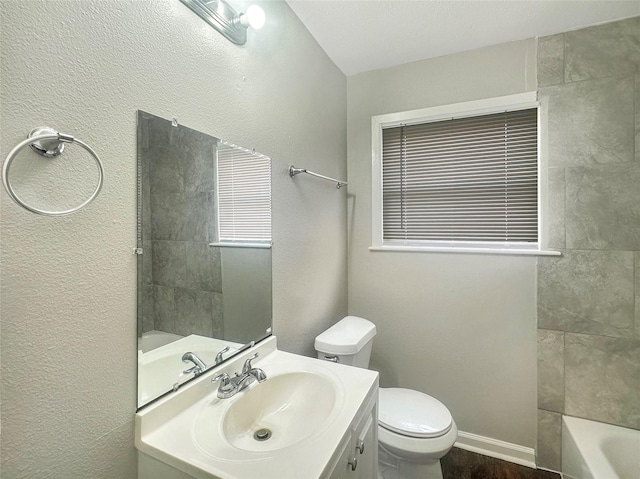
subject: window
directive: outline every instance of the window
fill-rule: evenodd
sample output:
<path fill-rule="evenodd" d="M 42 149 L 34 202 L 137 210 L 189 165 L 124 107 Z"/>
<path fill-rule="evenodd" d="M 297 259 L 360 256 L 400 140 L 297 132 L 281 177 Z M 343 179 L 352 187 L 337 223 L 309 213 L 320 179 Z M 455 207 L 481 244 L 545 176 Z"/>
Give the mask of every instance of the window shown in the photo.
<path fill-rule="evenodd" d="M 539 237 L 538 138 L 538 109 L 534 95 L 525 94 L 377 117 L 373 117 L 374 159 L 374 218 L 373 247 L 436 248 L 486 250 L 537 250 Z"/>
<path fill-rule="evenodd" d="M 259 245 L 269 246 L 271 242 L 271 160 L 267 157 L 234 145 L 220 143 L 217 148 L 216 172 L 217 176 L 217 200 L 218 204 L 217 241 L 223 244 L 248 245 L 254 246 Z"/>

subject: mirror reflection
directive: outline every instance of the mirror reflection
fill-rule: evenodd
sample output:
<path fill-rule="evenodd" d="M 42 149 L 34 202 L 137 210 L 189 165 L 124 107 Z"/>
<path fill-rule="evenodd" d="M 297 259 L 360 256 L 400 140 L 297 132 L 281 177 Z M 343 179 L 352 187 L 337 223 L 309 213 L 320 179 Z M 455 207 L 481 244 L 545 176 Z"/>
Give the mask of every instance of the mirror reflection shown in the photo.
<path fill-rule="evenodd" d="M 138 292 L 138 408 L 236 354 L 246 343 L 259 340 L 271 334 L 271 163 L 269 158 L 247 149 L 226 143 L 217 138 L 139 110 L 138 119 Z"/>

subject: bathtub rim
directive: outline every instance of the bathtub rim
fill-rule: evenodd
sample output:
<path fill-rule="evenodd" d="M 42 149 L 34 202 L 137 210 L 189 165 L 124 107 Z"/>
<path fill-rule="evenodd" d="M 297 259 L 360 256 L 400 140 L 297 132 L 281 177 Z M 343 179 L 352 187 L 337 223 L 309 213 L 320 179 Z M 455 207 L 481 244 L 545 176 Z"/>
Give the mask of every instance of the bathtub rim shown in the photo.
<path fill-rule="evenodd" d="M 620 476 L 618 472 L 611 464 L 601 446 L 603 438 L 616 434 L 630 435 L 632 439 L 640 440 L 640 431 L 629 428 L 571 416 L 562 415 L 562 473 L 566 479 L 627 479 Z M 568 453 L 576 451 L 578 458 L 570 458 Z"/>

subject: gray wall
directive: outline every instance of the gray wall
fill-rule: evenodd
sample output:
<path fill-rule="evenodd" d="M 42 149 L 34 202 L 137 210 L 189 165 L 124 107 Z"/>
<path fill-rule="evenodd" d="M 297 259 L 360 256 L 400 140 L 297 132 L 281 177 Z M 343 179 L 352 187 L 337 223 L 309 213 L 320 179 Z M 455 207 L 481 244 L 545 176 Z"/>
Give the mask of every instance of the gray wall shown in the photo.
<path fill-rule="evenodd" d="M 536 441 L 536 310 L 535 301 L 536 257 L 427 253 L 370 252 L 371 234 L 371 116 L 530 91 L 535 91 L 535 41 L 529 40 L 495 46 L 348 77 L 349 267 L 349 313 L 373 320 L 378 330 L 372 353 L 372 366 L 381 372 L 381 385 L 413 388 L 437 397 L 449 406 L 460 430 L 533 448 Z"/>
<path fill-rule="evenodd" d="M 261 2 L 269 21 L 260 32 L 249 31 L 249 43 L 241 48 L 230 43 L 177 0 L 22 1 L 1 1 L 1 158 L 35 126 L 50 125 L 86 141 L 100 154 L 105 166 L 105 187 L 96 201 L 77 215 L 60 218 L 41 217 L 20 209 L 1 191 L 2 245 L 1 257 L 2 343 L 2 471 L 5 478 L 136 478 L 133 424 L 136 402 L 136 258 L 132 253 L 136 240 L 136 110 L 141 109 L 238 144 L 252 147 L 273 158 L 273 261 L 274 329 L 284 350 L 311 354 L 314 335 L 347 313 L 346 276 L 346 199 L 344 190 L 308 177 L 288 178 L 287 167 L 291 163 L 337 177 L 346 176 L 346 81 L 284 2 Z M 27 153 L 16 159 L 15 181 L 19 191 L 43 207 L 57 208 L 64 188 L 70 189 L 69 206 L 95 184 L 95 170 L 82 150 L 73 144 L 62 158 L 48 163 Z"/>
<path fill-rule="evenodd" d="M 223 307 L 224 315 L 224 339 L 245 344 L 249 341 L 264 337 L 272 321 L 272 258 L 270 249 L 262 248 L 251 248 L 221 247 L 220 251 L 222 275 L 222 291 L 224 299 Z"/>
<path fill-rule="evenodd" d="M 538 75 L 539 95 L 548 112 L 548 162 L 550 221 L 549 247 L 563 251 L 562 258 L 541 258 L 538 269 L 538 401 L 539 413 L 538 464 L 556 470 L 560 469 L 561 437 L 561 415 L 565 414 L 640 429 L 640 252 L 640 21 L 640 17 L 538 39 Z"/>

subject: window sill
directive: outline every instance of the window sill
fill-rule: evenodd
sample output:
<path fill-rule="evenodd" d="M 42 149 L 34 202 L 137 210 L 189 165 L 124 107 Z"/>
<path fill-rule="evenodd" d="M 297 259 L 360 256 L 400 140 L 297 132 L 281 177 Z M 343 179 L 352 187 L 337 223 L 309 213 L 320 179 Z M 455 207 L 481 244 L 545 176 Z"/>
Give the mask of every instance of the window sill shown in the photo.
<path fill-rule="evenodd" d="M 559 251 L 547 250 L 517 249 L 497 248 L 464 248 L 442 247 L 405 246 L 371 246 L 368 251 L 377 252 L 400 252 L 423 253 L 447 253 L 470 254 L 510 255 L 519 256 L 560 256 L 563 254 Z"/>
<path fill-rule="evenodd" d="M 273 243 L 243 243 L 221 242 L 208 243 L 210 247 L 217 247 L 240 248 L 254 248 L 267 249 L 271 249 Z"/>

